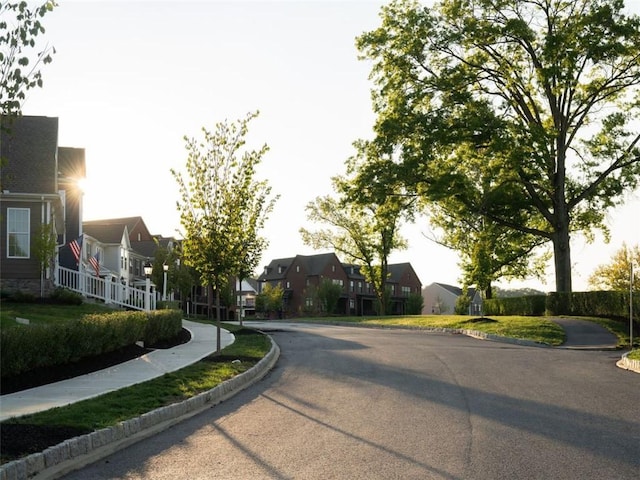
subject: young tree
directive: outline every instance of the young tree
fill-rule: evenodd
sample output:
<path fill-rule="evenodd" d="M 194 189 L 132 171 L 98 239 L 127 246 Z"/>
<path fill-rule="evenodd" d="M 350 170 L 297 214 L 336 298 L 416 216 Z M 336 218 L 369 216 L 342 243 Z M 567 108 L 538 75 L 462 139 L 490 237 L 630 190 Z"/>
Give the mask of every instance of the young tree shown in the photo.
<path fill-rule="evenodd" d="M 33 237 L 33 251 L 35 256 L 38 260 L 40 269 L 41 297 L 44 297 L 44 282 L 47 275 L 47 270 L 51 268 L 55 255 L 57 240 L 52 224 L 41 224 Z"/>
<path fill-rule="evenodd" d="M 317 296 L 321 310 L 330 315 L 335 313 L 343 288 L 338 284 L 333 283 L 333 281 L 325 278 L 325 279 L 321 281 L 317 289 Z"/>
<path fill-rule="evenodd" d="M 46 33 L 41 19 L 58 5 L 55 1 L 48 1 L 37 7 L 30 7 L 27 1 L 19 1 L 1 0 L 0 5 L 0 111 L 2 115 L 14 116 L 20 115 L 22 104 L 29 89 L 42 86 L 42 75 L 38 65 L 51 63 L 54 48 L 46 45 L 34 54 L 29 53 L 35 48 L 39 35 Z"/>
<path fill-rule="evenodd" d="M 265 242 L 257 237 L 257 231 L 261 228 L 273 204 L 266 200 L 270 193 L 270 187 L 265 182 L 254 180 L 255 170 L 269 148 L 265 145 L 258 150 L 248 150 L 244 148 L 249 122 L 259 114 L 250 112 L 244 119 L 233 123 L 219 122 L 213 132 L 203 128 L 203 140 L 185 138 L 188 155 L 186 166 L 186 178 L 176 170 L 171 171 L 179 186 L 180 199 L 177 203 L 184 234 L 182 259 L 199 273 L 201 285 L 213 287 L 216 297 L 217 347 L 220 351 L 220 326 L 221 316 L 220 293 L 225 283 L 245 268 L 245 264 L 259 254 Z"/>
<path fill-rule="evenodd" d="M 273 286 L 267 282 L 263 288 L 261 293 L 256 296 L 256 311 L 262 312 L 267 314 L 268 318 L 271 312 L 282 313 L 284 290 L 280 284 Z"/>
<path fill-rule="evenodd" d="M 634 269 L 634 277 L 633 290 L 640 291 L 640 246 L 636 245 L 628 248 L 624 243 L 621 248 L 612 256 L 610 263 L 598 266 L 589 279 L 589 284 L 593 287 L 599 289 L 618 291 L 629 291 L 629 286 L 632 264 Z"/>
<path fill-rule="evenodd" d="M 359 37 L 357 44 L 363 58 L 373 61 L 374 98 L 376 142 L 385 150 L 398 152 L 393 162 L 373 164 L 359 185 L 367 189 L 373 181 L 383 186 L 387 179 L 401 180 L 407 188 L 427 203 L 455 198 L 466 218 L 481 215 L 498 225 L 552 242 L 557 292 L 572 291 L 570 243 L 570 233 L 604 229 L 605 211 L 622 203 L 624 192 L 638 187 L 640 175 L 640 132 L 631 126 L 640 116 L 640 17 L 624 15 L 621 0 L 472 0 L 441 0 L 432 10 L 412 0 L 397 0 L 382 8 L 382 26 Z M 478 177 L 489 179 L 481 193 Z M 491 203 L 478 202 L 488 195 Z"/>

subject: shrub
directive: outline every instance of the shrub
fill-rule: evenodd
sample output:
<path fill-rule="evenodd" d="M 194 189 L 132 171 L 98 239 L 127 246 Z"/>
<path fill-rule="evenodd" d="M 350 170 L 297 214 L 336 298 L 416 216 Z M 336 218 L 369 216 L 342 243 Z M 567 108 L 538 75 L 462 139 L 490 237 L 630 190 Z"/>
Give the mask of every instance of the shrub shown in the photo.
<path fill-rule="evenodd" d="M 36 296 L 29 292 L 16 291 L 12 292 L 7 300 L 18 303 L 36 303 Z"/>
<path fill-rule="evenodd" d="M 162 310 L 148 313 L 137 311 L 118 311 L 106 313 L 84 315 L 81 319 L 57 325 L 22 325 L 9 329 L 3 329 L 0 333 L 0 361 L 3 377 L 16 375 L 33 369 L 76 362 L 84 358 L 111 352 L 133 344 L 140 340 L 150 345 L 173 338 L 179 334 L 182 327 L 182 312 L 178 310 Z"/>
<path fill-rule="evenodd" d="M 54 303 L 68 305 L 81 305 L 83 301 L 83 297 L 78 293 L 72 291 L 68 289 L 61 287 L 57 287 L 50 295 L 50 300 Z"/>
<path fill-rule="evenodd" d="M 170 339 L 178 335 L 182 328 L 182 312 L 179 310 L 157 310 L 149 312 L 146 323 L 143 338 L 145 345 L 152 345 L 160 341 Z"/>

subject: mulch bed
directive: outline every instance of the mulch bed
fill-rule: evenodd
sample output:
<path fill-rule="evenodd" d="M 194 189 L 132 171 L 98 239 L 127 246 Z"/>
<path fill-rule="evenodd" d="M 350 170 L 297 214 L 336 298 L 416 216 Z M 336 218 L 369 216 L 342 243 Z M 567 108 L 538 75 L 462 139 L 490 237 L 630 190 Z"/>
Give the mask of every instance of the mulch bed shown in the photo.
<path fill-rule="evenodd" d="M 158 348 L 170 348 L 188 342 L 191 334 L 184 328 L 179 335 L 170 340 L 144 348 L 135 345 L 121 349 L 115 352 L 88 358 L 78 362 L 61 366 L 38 369 L 16 377 L 2 378 L 0 388 L 1 394 L 8 394 L 86 374 L 134 359 Z M 12 423 L 6 422 L 0 423 L 0 455 L 3 463 L 33 453 L 39 452 L 70 438 L 91 432 L 83 429 L 65 426 L 48 426 Z"/>

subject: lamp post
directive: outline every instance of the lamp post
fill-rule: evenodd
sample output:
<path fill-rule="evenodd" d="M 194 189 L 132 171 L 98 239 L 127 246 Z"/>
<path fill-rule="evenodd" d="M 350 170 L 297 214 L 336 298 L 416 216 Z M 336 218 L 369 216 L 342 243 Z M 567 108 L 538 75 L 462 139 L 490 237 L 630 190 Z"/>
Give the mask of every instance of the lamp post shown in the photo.
<path fill-rule="evenodd" d="M 169 267 L 170 266 L 165 263 L 163 263 L 163 301 L 166 302 L 167 298 L 166 299 L 167 285 L 167 278 Z"/>
<path fill-rule="evenodd" d="M 144 273 L 146 278 L 145 289 L 145 310 L 150 311 L 151 309 L 150 278 L 153 268 L 151 264 L 147 261 L 143 267 Z"/>

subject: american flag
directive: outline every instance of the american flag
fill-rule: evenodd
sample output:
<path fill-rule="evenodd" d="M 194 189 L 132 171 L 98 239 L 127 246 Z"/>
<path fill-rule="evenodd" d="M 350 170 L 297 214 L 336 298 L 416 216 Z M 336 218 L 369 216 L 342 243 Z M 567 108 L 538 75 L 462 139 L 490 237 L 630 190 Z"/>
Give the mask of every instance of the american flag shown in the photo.
<path fill-rule="evenodd" d="M 100 276 L 100 266 L 99 262 L 100 258 L 99 253 L 98 251 L 96 254 L 89 259 L 89 262 L 93 267 L 96 273 L 96 276 Z"/>
<path fill-rule="evenodd" d="M 79 264 L 82 248 L 82 243 L 83 237 L 82 235 L 76 239 L 72 240 L 69 245 L 77 264 Z"/>

